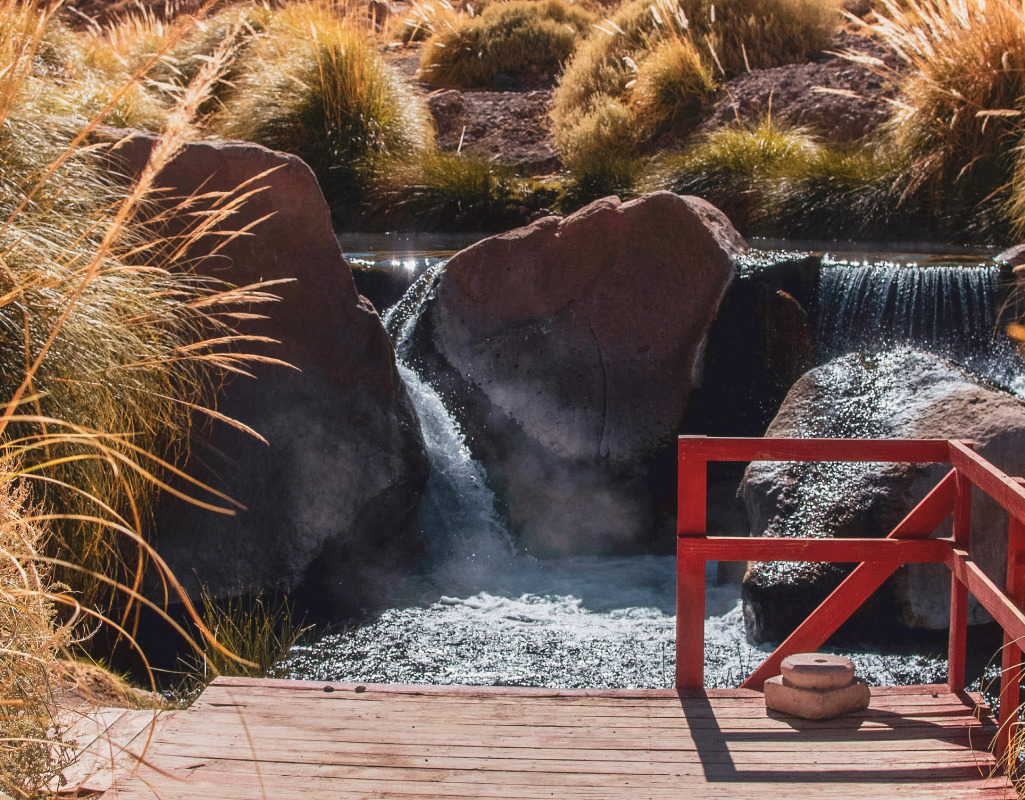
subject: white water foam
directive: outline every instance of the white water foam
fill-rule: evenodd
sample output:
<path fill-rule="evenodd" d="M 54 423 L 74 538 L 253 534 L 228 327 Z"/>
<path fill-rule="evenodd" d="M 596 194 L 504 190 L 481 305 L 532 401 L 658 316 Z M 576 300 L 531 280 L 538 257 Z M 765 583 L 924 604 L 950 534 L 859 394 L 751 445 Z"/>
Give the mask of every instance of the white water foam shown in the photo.
<path fill-rule="evenodd" d="M 675 667 L 675 556 L 580 557 L 540 561 L 515 551 L 496 509 L 482 466 L 473 459 L 457 423 L 437 393 L 404 362 L 399 369 L 420 416 L 433 472 L 422 505 L 422 524 L 432 544 L 432 559 L 406 589 L 400 602 L 356 628 L 295 649 L 278 670 L 279 674 L 312 680 L 430 684 L 513 685 L 556 687 L 663 688 L 672 686 Z M 745 638 L 739 584 L 715 585 L 716 563 L 707 567 L 705 638 L 705 685 L 712 687 L 736 687 L 771 650 L 768 645 L 755 646 Z M 942 653 L 884 655 L 848 652 L 870 684 L 940 681 L 946 672 Z M 403 362 L 420 304 L 440 266 L 433 268 L 386 319 Z"/>

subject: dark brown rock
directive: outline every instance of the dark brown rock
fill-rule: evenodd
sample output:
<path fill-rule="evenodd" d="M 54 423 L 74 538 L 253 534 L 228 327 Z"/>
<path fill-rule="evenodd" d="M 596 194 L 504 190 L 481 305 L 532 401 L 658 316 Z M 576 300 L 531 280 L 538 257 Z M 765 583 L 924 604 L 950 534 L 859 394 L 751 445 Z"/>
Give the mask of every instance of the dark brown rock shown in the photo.
<path fill-rule="evenodd" d="M 257 363 L 253 368 L 258 380 L 236 379 L 221 392 L 218 409 L 262 434 L 267 445 L 226 425 L 200 426 L 186 470 L 245 505 L 245 510 L 227 518 L 169 500 L 159 510 L 157 548 L 191 592 L 204 583 L 217 595 L 264 589 L 291 591 L 316 613 L 348 613 L 384 599 L 391 576 L 404 572 L 422 551 L 417 508 L 429 471 L 417 417 L 396 369 L 391 345 L 373 308 L 358 294 L 331 227 L 328 209 L 312 173 L 300 159 L 251 144 L 235 142 L 188 143 L 158 177 L 164 209 L 190 194 L 232 190 L 250 180 L 249 189 L 261 189 L 222 227 L 235 231 L 263 218 L 247 235 L 232 240 L 213 257 L 209 248 L 219 240 L 205 240 L 190 250 L 197 271 L 240 286 L 281 279 L 292 279 L 271 289 L 282 301 L 265 310 L 271 318 L 251 331 L 280 342 L 246 348 L 291 363 L 296 369 Z M 141 133 L 118 146 L 112 156 L 129 176 L 139 173 L 156 138 Z M 174 215 L 164 232 L 173 234 L 187 222 Z"/>
<path fill-rule="evenodd" d="M 672 492 L 672 480 L 658 459 L 670 449 L 687 405 L 698 353 L 733 271 L 731 256 L 745 245 L 722 214 L 704 201 L 661 192 L 622 205 L 617 197 L 603 199 L 566 218 L 547 217 L 527 227 L 484 240 L 456 255 L 441 273 L 413 334 L 413 361 L 452 400 L 466 434 L 485 465 L 519 542 L 535 554 L 590 553 L 672 546 L 672 506 L 662 507 L 651 485 L 661 481 L 664 495 Z"/>
<path fill-rule="evenodd" d="M 548 170 L 555 168 L 558 160 L 548 118 L 552 95 L 550 88 L 523 92 L 462 91 L 448 90 L 428 95 L 427 102 L 437 126 L 437 141 L 439 148 L 493 161 L 497 164 L 525 169 Z"/>
<path fill-rule="evenodd" d="M 738 122 L 758 124 L 770 115 L 773 120 L 807 128 L 827 141 L 841 143 L 863 138 L 887 119 L 893 106 L 887 101 L 895 96 L 896 85 L 867 66 L 833 54 L 837 52 L 856 52 L 878 60 L 892 70 L 898 66 L 895 56 L 868 38 L 840 32 L 831 43 L 830 51 L 817 61 L 747 72 L 731 80 L 716 102 L 715 111 L 698 129 L 705 131 Z"/>
<path fill-rule="evenodd" d="M 778 437 L 957 438 L 974 439 L 977 452 L 1013 476 L 1025 472 L 1025 404 L 1008 394 L 984 386 L 958 367 L 936 356 L 907 349 L 872 355 L 850 354 L 808 372 L 795 384 L 766 435 Z M 884 537 L 942 477 L 949 468 L 943 465 L 883 464 L 802 464 L 758 462 L 749 466 L 742 488 L 753 536 Z M 831 565 L 760 563 L 751 564 L 744 582 L 744 612 L 750 634 L 758 641 L 779 640 L 789 633 L 850 570 Z M 871 624 L 877 633 L 889 625 L 942 629 L 949 625 L 949 572 L 937 565 L 911 565 L 900 572 L 875 602 Z M 1002 586 L 1006 560 L 1007 515 L 993 500 L 974 490 L 972 554 L 987 573 Z M 985 611 L 973 604 L 969 622 L 984 622 Z M 950 535 L 949 519 L 939 530 L 941 535 Z"/>

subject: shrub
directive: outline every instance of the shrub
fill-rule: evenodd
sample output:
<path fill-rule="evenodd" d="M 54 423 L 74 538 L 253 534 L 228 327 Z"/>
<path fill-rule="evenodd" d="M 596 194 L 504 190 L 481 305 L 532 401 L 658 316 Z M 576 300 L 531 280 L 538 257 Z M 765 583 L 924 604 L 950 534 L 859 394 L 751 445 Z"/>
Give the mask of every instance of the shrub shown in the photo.
<path fill-rule="evenodd" d="M 89 119 L 106 107 L 102 122 L 119 127 L 161 130 L 166 123 L 173 104 L 148 88 L 141 78 L 144 71 L 158 62 L 162 52 L 182 35 L 182 29 L 146 15 L 133 15 L 106 29 L 93 28 L 83 32 L 73 30 L 57 22 L 48 25 L 37 59 L 38 68 L 21 89 L 21 104 L 30 112 Z M 116 96 L 118 100 L 108 109 L 108 102 Z"/>
<path fill-rule="evenodd" d="M 561 0 L 513 0 L 487 6 L 478 17 L 464 17 L 458 24 L 436 31 L 423 48 L 421 60 L 421 71 L 426 80 L 438 85 L 470 88 L 490 86 L 497 75 L 505 74 L 521 81 L 550 76 L 558 71 L 596 20 L 596 16 Z"/>
<path fill-rule="evenodd" d="M 650 135 L 689 127 L 698 117 L 717 89 L 714 73 L 707 59 L 703 58 L 698 48 L 689 37 L 676 35 L 667 38 L 639 63 L 636 78 L 630 94 L 630 104 L 633 117 L 638 127 Z"/>
<path fill-rule="evenodd" d="M 147 75 L 147 84 L 167 102 L 173 102 L 196 78 L 203 67 L 219 49 L 229 47 L 232 56 L 226 68 L 211 87 L 209 100 L 200 111 L 201 115 L 218 109 L 241 74 L 238 57 L 265 28 L 270 12 L 265 6 L 228 7 L 229 8 L 209 18 L 195 21 Z"/>
<path fill-rule="evenodd" d="M 821 52 L 840 23 L 839 3 L 828 0 L 708 0 L 680 0 L 680 9 L 689 21 L 691 34 L 699 45 L 714 55 L 717 67 L 729 77 L 753 69 L 762 69 L 806 61 Z"/>
<path fill-rule="evenodd" d="M 767 67 L 804 60 L 819 51 L 840 21 L 834 3 L 802 0 L 729 0 L 725 3 L 702 0 L 631 0 L 576 52 L 563 74 L 553 100 L 552 118 L 557 147 L 563 156 L 572 151 L 569 161 L 578 160 L 587 137 L 573 129 L 588 122 L 601 107 L 613 100 L 630 108 L 635 116 L 621 129 L 635 132 L 616 141 L 607 138 L 594 140 L 590 148 L 597 159 L 599 147 L 612 147 L 620 159 L 636 148 L 639 130 L 648 135 L 686 121 L 715 90 L 714 77 L 716 71 L 728 78 L 746 68 Z"/>
<path fill-rule="evenodd" d="M 905 173 L 907 195 L 923 192 L 937 214 L 952 220 L 957 228 L 982 209 L 997 216 L 1009 214 L 1022 229 L 1025 209 L 1016 180 L 1011 203 L 1001 210 L 995 201 L 1006 198 L 1006 188 L 1015 172 L 1014 149 L 1022 137 L 1022 103 L 1025 96 L 1025 7 L 1013 0 L 904 0 L 900 3 L 882 0 L 873 21 L 865 27 L 899 56 L 907 71 L 894 76 L 901 88 L 885 133 L 907 161 Z"/>
<path fill-rule="evenodd" d="M 435 152 L 413 163 L 397 163 L 382 171 L 377 183 L 368 200 L 369 215 L 384 227 L 423 230 L 501 230 L 524 222 L 516 213 L 521 202 L 514 170 L 474 157 Z"/>
<path fill-rule="evenodd" d="M 413 157 L 427 151 L 434 138 L 427 105 L 379 58 L 358 21 L 339 17 L 325 6 L 301 4 L 282 7 L 269 15 L 265 31 L 255 38 L 239 59 L 235 89 L 224 101 L 224 109 L 211 122 L 212 131 L 223 136 L 247 140 L 298 155 L 312 167 L 330 200 L 351 198 L 357 189 L 367 186 L 379 160 L 391 157 Z"/>
<path fill-rule="evenodd" d="M 0 651 L 0 762 L 0 792 L 20 800 L 41 796 L 47 785 L 55 781 L 71 758 L 71 750 L 54 732 L 57 727 L 51 706 L 49 667 L 68 640 L 68 630 L 57 625 L 49 569 L 39 554 L 46 532 L 43 524 L 33 520 L 28 504 L 28 486 L 12 477 L 18 472 L 17 462 L 3 461 L 0 470 L 0 633 L 4 643 Z"/>
<path fill-rule="evenodd" d="M 563 163 L 580 181 L 614 190 L 618 186 L 625 186 L 632 182 L 635 161 L 633 154 L 638 142 L 638 131 L 634 125 L 632 116 L 627 106 L 618 100 L 596 94 L 593 102 L 584 109 L 578 109 L 566 119 L 567 124 L 558 145 Z"/>

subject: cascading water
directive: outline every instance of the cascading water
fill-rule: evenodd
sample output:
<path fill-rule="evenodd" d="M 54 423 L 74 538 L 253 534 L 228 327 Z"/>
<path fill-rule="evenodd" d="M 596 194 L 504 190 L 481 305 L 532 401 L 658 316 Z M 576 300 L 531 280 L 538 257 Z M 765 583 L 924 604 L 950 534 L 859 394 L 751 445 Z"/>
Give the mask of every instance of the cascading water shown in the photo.
<path fill-rule="evenodd" d="M 852 351 L 877 351 L 906 345 L 945 357 L 1025 398 L 1022 363 L 1010 342 L 1000 333 L 999 268 L 988 263 L 975 266 L 947 265 L 920 265 L 913 263 L 847 261 L 827 256 L 822 260 L 819 294 L 818 339 L 820 358 L 823 362 Z"/>
<path fill-rule="evenodd" d="M 422 506 L 422 521 L 434 553 L 430 562 L 394 606 L 350 632 L 322 637 L 317 643 L 297 647 L 279 671 L 290 677 L 319 680 L 426 684 L 513 685 L 560 687 L 656 688 L 672 686 L 675 663 L 675 557 L 578 557 L 540 561 L 516 552 L 495 509 L 482 467 L 472 459 L 458 426 L 439 395 L 407 364 L 409 334 L 425 298 L 441 265 L 431 268 L 384 320 L 396 344 L 401 374 L 419 413 L 433 471 Z M 769 646 L 753 646 L 745 637 L 738 584 L 715 586 L 716 564 L 708 564 L 705 635 L 706 686 L 734 687 L 766 656 Z M 938 658 L 907 654 L 883 656 L 872 653 L 851 653 L 861 674 L 878 684 L 940 680 L 946 667 Z"/>

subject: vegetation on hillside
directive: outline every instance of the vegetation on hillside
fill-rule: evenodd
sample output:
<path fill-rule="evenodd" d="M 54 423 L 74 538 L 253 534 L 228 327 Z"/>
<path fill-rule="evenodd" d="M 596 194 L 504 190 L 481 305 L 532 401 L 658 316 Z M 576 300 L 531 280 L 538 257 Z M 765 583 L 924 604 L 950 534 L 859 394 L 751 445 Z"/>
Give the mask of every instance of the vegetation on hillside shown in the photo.
<path fill-rule="evenodd" d="M 510 0 L 489 5 L 477 16 L 465 16 L 436 29 L 421 51 L 421 71 L 426 79 L 435 85 L 468 88 L 489 87 L 500 74 L 523 84 L 533 80 L 553 77 L 576 49 L 578 42 L 589 34 L 597 16 L 563 0 Z"/>
<path fill-rule="evenodd" d="M 652 137 L 668 130 L 683 135 L 695 124 L 721 82 L 744 70 L 804 61 L 821 51 L 840 22 L 839 12 L 832 4 L 802 0 L 731 0 L 727 3 L 693 0 L 630 0 L 605 22 L 569 63 L 559 82 L 552 113 L 556 142 L 565 165 L 582 176 L 604 175 L 615 181 L 624 179 L 623 158 L 633 155 Z"/>
<path fill-rule="evenodd" d="M 181 600 L 212 648 L 222 651 L 144 536 L 149 505 L 156 491 L 170 491 L 168 477 L 189 481 L 175 466 L 187 446 L 193 414 L 208 408 L 221 381 L 246 364 L 245 343 L 257 337 L 237 333 L 235 325 L 253 306 L 273 300 L 265 289 L 233 288 L 193 273 L 184 255 L 190 244 L 227 220 L 245 195 L 241 193 L 208 197 L 213 208 L 183 239 L 165 240 L 152 234 L 149 198 L 155 175 L 174 156 L 230 56 L 230 46 L 216 47 L 192 80 L 164 104 L 163 133 L 139 179 L 129 186 L 113 179 L 101 148 L 88 144 L 89 133 L 139 90 L 140 75 L 159 61 L 160 49 L 124 66 L 132 73 L 120 88 L 84 84 L 85 61 L 70 69 L 69 53 L 83 53 L 40 3 L 0 0 L 0 330 L 0 635 L 0 790 L 15 798 L 34 798 L 57 779 L 70 751 L 61 742 L 50 695 L 53 659 L 69 647 L 80 646 L 102 628 L 131 645 L 136 611 L 142 604 L 160 610 L 138 592 L 144 571 L 154 574 Z M 229 499 L 192 481 L 193 501 L 221 511 L 230 511 Z M 173 48 L 184 27 L 161 39 L 160 48 Z M 201 652 L 187 631 L 170 623 Z"/>

